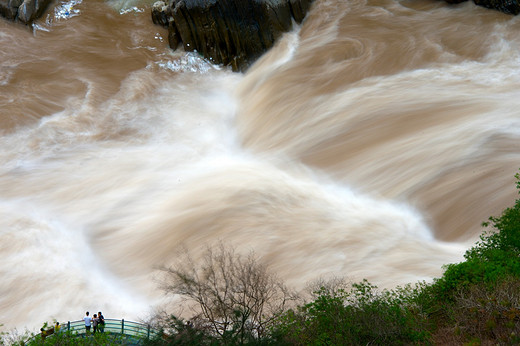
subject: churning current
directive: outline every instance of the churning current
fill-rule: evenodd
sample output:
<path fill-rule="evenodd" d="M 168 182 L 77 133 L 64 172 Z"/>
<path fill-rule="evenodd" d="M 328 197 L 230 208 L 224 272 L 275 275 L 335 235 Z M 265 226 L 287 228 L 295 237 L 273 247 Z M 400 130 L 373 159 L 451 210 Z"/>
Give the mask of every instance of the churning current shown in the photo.
<path fill-rule="evenodd" d="M 86 310 L 103 311 L 106 318 L 144 319 L 164 298 L 156 280 L 157 267 L 175 262 L 178 248 L 188 248 L 195 256 L 207 246 L 222 241 L 242 252 L 252 251 L 289 285 L 299 290 L 316 278 L 341 275 L 355 281 L 365 278 L 383 288 L 440 277 L 443 264 L 458 261 L 483 230 L 480 223 L 513 203 L 516 196 L 514 175 L 520 166 L 520 19 L 468 3 L 454 7 L 434 0 L 316 0 L 304 23 L 287 34 L 244 74 L 234 73 L 181 50 L 172 53 L 167 44 L 167 31 L 151 23 L 150 3 L 125 1 L 57 1 L 32 28 L 0 20 L 0 323 L 6 328 L 39 328 L 44 321 L 80 320 Z"/>

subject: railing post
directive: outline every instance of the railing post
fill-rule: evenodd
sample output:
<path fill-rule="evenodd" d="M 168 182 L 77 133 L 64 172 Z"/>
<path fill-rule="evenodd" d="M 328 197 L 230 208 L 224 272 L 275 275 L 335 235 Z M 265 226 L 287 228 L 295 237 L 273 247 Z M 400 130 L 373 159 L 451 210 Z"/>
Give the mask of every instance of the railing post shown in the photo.
<path fill-rule="evenodd" d="M 124 319 L 122 319 L 121 332 L 121 334 L 124 334 Z"/>
<path fill-rule="evenodd" d="M 150 337 L 150 326 L 148 323 L 147 334 L 147 339 L 151 338 Z"/>
<path fill-rule="evenodd" d="M 70 321 L 68 321 L 67 324 L 67 331 L 70 331 Z"/>

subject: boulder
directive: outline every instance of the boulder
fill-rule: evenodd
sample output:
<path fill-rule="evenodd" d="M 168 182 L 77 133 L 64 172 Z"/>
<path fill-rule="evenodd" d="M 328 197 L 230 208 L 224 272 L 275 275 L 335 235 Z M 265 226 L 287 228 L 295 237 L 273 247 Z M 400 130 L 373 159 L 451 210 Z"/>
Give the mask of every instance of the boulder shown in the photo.
<path fill-rule="evenodd" d="M 8 19 L 13 20 L 19 21 L 25 24 L 29 24 L 42 15 L 47 7 L 53 0 L 0 0 L 0 15 Z"/>
<path fill-rule="evenodd" d="M 157 1 L 152 10 L 152 18 L 155 23 L 166 26 L 164 18 L 167 18 L 170 45 L 174 50 L 181 41 L 186 51 L 196 51 L 214 63 L 232 67 L 233 71 L 243 71 L 255 61 L 260 55 L 273 46 L 274 42 L 285 32 L 289 31 L 292 27 L 293 20 L 300 23 L 311 6 L 312 0 L 171 0 L 166 8 L 162 5 L 163 1 Z"/>

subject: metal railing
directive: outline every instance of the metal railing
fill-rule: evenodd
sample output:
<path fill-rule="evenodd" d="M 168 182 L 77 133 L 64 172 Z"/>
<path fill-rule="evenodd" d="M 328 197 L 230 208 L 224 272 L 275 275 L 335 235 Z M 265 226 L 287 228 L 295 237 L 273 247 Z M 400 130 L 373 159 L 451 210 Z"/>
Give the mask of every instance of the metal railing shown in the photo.
<path fill-rule="evenodd" d="M 137 340 L 145 338 L 148 339 L 156 336 L 160 333 L 151 327 L 150 325 L 138 322 L 114 319 L 105 319 L 105 323 L 103 328 L 98 328 L 97 333 L 105 333 L 115 335 L 120 335 L 130 339 Z M 56 334 L 68 332 L 83 338 L 87 333 L 85 326 L 85 322 L 81 319 L 76 321 L 69 321 L 65 324 L 61 324 L 59 331 L 55 332 L 51 327 L 46 337 L 51 337 Z M 40 333 L 33 336 L 29 341 L 42 337 L 42 333 Z M 89 334 L 94 334 L 93 326 L 91 328 Z"/>
<path fill-rule="evenodd" d="M 119 320 L 115 319 L 105 319 L 104 332 L 106 333 L 121 334 L 129 336 L 143 337 L 148 338 L 157 334 L 158 332 L 152 329 L 150 325 L 145 324 L 131 321 L 126 321 L 123 319 Z M 82 334 L 86 334 L 85 324 L 83 320 L 79 320 L 77 321 L 70 321 L 65 325 L 61 327 L 60 331 L 70 331 L 74 333 Z M 93 327 L 91 327 L 90 333 L 93 333 Z"/>

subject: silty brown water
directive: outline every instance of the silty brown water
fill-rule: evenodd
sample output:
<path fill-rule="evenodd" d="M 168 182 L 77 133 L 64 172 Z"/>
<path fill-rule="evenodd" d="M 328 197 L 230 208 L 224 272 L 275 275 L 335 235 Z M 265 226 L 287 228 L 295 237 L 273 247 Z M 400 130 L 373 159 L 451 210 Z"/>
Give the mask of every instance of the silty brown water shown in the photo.
<path fill-rule="evenodd" d="M 32 29 L 0 20 L 0 233 L 0 323 L 11 326 L 35 328 L 47 320 L 79 320 L 86 310 L 102 310 L 107 317 L 134 319 L 145 317 L 152 307 L 164 299 L 154 280 L 156 266 L 173 262 L 181 245 L 198 254 L 204 247 L 222 240 L 245 252 L 252 250 L 289 284 L 299 289 L 320 276 L 345 276 L 354 280 L 368 279 L 384 288 L 439 276 L 443 264 L 457 261 L 482 231 L 480 223 L 510 205 L 516 197 L 513 177 L 519 166 L 519 43 L 517 18 L 467 4 L 452 7 L 440 1 L 316 1 L 304 24 L 286 35 L 244 75 L 209 64 L 196 55 L 168 50 L 165 31 L 151 23 L 148 3 L 91 1 L 58 2 Z"/>

